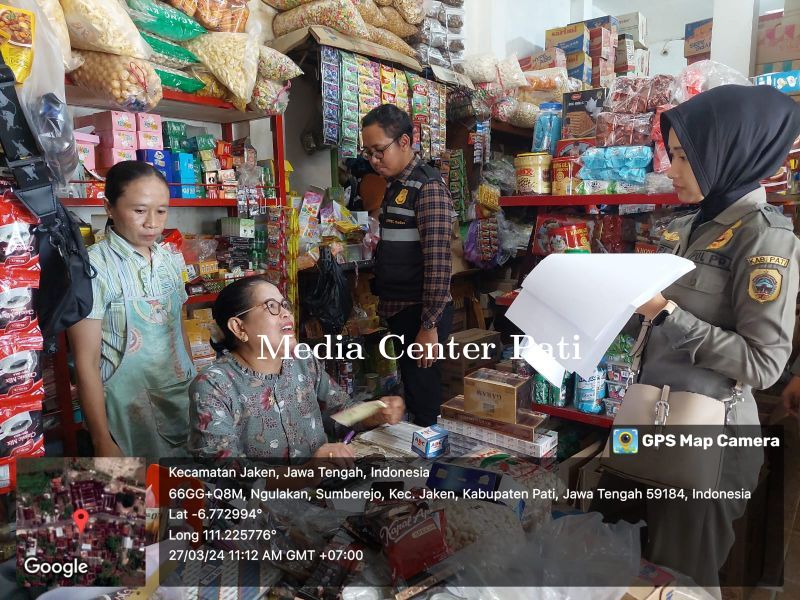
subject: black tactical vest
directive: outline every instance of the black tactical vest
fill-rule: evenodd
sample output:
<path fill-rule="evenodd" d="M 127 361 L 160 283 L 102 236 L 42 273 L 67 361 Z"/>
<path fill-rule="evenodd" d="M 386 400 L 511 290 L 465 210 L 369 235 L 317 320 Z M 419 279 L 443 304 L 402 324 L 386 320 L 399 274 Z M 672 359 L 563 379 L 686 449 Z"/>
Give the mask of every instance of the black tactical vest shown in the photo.
<path fill-rule="evenodd" d="M 442 178 L 438 171 L 421 161 L 405 182 L 395 181 L 388 188 L 384 199 L 380 218 L 381 230 L 381 239 L 377 247 L 374 286 L 375 293 L 383 300 L 422 301 L 424 281 L 424 263 L 419 231 L 417 226 L 416 209 L 420 190 L 424 184 Z"/>

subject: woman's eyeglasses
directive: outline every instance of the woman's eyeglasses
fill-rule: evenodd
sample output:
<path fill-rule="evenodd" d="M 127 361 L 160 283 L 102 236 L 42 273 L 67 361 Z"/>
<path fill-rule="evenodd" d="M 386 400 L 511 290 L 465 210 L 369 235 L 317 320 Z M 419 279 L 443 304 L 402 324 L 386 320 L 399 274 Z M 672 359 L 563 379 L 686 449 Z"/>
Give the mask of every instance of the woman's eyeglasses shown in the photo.
<path fill-rule="evenodd" d="M 290 313 L 293 313 L 293 307 L 291 302 L 287 299 L 280 301 L 279 300 L 270 298 L 263 302 L 234 316 L 238 318 L 258 308 L 263 307 L 273 316 L 279 316 L 281 313 L 281 309 L 283 309 Z"/>
<path fill-rule="evenodd" d="M 364 159 L 367 160 L 374 158 L 377 160 L 382 160 L 386 151 L 395 143 L 401 138 L 397 137 L 388 144 L 382 148 L 378 149 L 374 151 L 367 149 L 363 150 L 361 154 Z"/>

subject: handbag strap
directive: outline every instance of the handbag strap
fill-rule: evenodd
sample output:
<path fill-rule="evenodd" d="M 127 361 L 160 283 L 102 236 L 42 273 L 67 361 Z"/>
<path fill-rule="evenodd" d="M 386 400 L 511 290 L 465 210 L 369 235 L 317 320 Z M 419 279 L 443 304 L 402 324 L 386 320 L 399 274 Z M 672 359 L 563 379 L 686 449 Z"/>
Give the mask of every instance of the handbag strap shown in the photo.
<path fill-rule="evenodd" d="M 652 330 L 652 321 L 648 320 L 644 320 L 631 355 L 632 357 L 631 371 L 634 375 L 635 381 L 638 382 L 642 356 Z M 744 400 L 743 391 L 743 384 L 741 380 L 737 380 L 735 384 L 732 388 L 732 394 L 730 399 L 721 401 L 725 403 L 730 407 Z M 668 396 L 666 399 L 661 398 L 668 403 Z"/>
<path fill-rule="evenodd" d="M 5 155 L 3 161 L 12 174 L 17 184 L 15 193 L 19 200 L 35 215 L 45 223 L 55 219 L 57 210 L 56 200 L 48 169 L 24 113 L 15 87 L 16 83 L 14 74 L 0 55 L 0 118 L 2 122 L 0 129 L 0 144 Z"/>

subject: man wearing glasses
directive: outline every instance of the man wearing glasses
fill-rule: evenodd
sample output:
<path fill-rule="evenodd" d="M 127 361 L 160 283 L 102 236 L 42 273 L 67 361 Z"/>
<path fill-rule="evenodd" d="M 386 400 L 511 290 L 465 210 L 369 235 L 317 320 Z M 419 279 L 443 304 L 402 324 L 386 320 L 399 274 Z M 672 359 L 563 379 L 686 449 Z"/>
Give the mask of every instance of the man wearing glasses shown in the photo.
<path fill-rule="evenodd" d="M 451 265 L 451 236 L 454 214 L 451 197 L 439 171 L 424 163 L 416 154 L 412 146 L 413 128 L 409 115 L 392 105 L 382 105 L 369 112 L 362 121 L 363 155 L 378 174 L 386 178 L 388 182 L 381 209 L 381 239 L 377 251 L 373 291 L 380 298 L 379 314 L 387 320 L 391 332 L 403 340 L 395 349 L 403 381 L 406 405 L 419 426 L 435 425 L 442 400 L 441 373 L 435 359 L 434 344 L 445 344 L 451 331 L 453 311 L 450 293 Z M 409 357 L 406 349 L 413 342 L 427 349 L 422 359 L 416 360 Z"/>

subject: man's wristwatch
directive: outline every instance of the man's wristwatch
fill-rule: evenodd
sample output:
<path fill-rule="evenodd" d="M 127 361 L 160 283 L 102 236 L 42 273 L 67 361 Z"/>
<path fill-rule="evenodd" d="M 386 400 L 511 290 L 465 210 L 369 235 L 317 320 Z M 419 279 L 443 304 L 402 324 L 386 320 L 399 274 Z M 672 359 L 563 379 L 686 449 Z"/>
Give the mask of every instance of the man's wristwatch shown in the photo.
<path fill-rule="evenodd" d="M 669 300 L 666 305 L 652 320 L 652 325 L 657 326 L 662 325 L 669 315 L 671 315 L 678 306 L 676 303 L 671 300 Z"/>
<path fill-rule="evenodd" d="M 431 330 L 435 329 L 438 325 L 434 322 L 430 321 L 426 321 L 422 323 L 422 327 L 426 330 Z"/>

